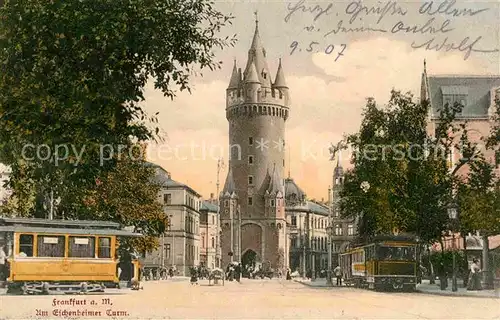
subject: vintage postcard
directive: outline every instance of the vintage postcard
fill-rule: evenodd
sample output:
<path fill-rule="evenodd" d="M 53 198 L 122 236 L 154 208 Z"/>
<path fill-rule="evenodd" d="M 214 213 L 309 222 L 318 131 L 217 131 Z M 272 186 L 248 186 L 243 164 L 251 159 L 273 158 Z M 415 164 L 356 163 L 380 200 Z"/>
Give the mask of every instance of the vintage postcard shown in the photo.
<path fill-rule="evenodd" d="M 0 9 L 0 319 L 500 319 L 500 1 L 440 0 L 431 1 L 225 0 L 35 0 L 25 1 L 1 0 Z"/>

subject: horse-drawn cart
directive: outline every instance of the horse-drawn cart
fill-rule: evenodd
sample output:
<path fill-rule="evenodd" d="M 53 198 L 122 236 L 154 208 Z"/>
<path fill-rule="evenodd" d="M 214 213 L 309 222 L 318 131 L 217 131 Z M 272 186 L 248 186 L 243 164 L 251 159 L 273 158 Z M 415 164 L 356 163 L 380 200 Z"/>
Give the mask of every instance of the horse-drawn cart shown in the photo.
<path fill-rule="evenodd" d="M 220 281 L 222 281 L 222 285 L 224 285 L 225 279 L 225 274 L 223 270 L 219 268 L 214 268 L 216 269 L 211 270 L 209 274 L 209 285 L 215 284 L 215 285 L 220 284 Z"/>

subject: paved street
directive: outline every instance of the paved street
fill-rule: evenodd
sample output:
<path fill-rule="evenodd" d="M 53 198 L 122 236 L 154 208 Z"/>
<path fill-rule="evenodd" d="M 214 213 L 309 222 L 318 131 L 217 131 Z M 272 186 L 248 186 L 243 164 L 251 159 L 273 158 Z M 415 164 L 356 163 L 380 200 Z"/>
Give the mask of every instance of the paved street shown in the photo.
<path fill-rule="evenodd" d="M 15 296 L 1 296 L 0 301 L 1 315 L 3 319 L 63 319 L 66 314 L 62 311 L 57 316 L 53 316 L 55 310 L 65 310 L 88 312 L 79 319 L 108 318 L 112 317 L 132 319 L 442 319 L 500 319 L 500 304 L 498 299 L 438 296 L 419 293 L 380 293 L 349 288 L 340 288 L 334 289 L 309 287 L 299 283 L 276 280 L 244 280 L 241 284 L 227 281 L 225 286 L 209 286 L 204 280 L 197 286 L 192 286 L 184 278 L 176 281 L 146 282 L 142 291 L 119 290 L 110 290 L 105 294 L 99 295 Z M 101 317 L 95 315 L 97 311 L 101 311 Z M 70 314 L 71 318 L 79 318 Z"/>

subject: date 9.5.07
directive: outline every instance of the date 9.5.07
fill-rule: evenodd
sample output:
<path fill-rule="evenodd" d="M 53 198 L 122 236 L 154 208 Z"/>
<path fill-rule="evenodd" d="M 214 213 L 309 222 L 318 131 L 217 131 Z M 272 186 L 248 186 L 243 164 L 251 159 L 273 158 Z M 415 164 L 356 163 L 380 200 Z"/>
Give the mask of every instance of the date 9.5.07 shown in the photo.
<path fill-rule="evenodd" d="M 304 50 L 307 52 L 316 53 L 323 52 L 328 55 L 334 53 L 336 56 L 335 61 L 337 61 L 340 57 L 344 55 L 344 52 L 347 46 L 346 44 L 335 45 L 331 44 L 322 46 L 319 42 L 312 41 L 308 44 L 299 45 L 299 42 L 293 41 L 290 46 L 291 50 L 290 55 L 294 54 L 296 51 L 300 52 Z"/>

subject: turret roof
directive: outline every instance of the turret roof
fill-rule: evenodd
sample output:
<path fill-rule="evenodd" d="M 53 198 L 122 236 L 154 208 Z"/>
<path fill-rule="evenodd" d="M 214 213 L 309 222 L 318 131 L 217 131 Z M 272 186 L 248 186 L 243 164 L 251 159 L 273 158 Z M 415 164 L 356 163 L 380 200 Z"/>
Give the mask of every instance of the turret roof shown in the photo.
<path fill-rule="evenodd" d="M 237 69 L 236 62 L 236 60 L 235 59 L 230 82 L 228 88 L 229 89 L 235 89 L 239 87 L 240 83 L 240 75 Z"/>
<path fill-rule="evenodd" d="M 248 52 L 248 59 L 244 74 L 247 78 L 250 71 L 251 73 L 251 67 L 253 63 L 256 69 L 259 80 L 263 87 L 271 87 L 271 79 L 269 75 L 269 68 L 267 64 L 266 57 L 266 52 L 262 44 L 259 33 L 258 24 L 257 20 L 254 34 L 251 46 Z"/>
<path fill-rule="evenodd" d="M 274 87 L 282 87 L 287 88 L 287 87 L 283 70 L 281 60 L 280 58 L 278 68 L 274 84 L 273 83 Z"/>
<path fill-rule="evenodd" d="M 270 194 L 276 194 L 281 191 L 283 194 L 283 186 L 281 178 L 275 164 L 274 165 L 272 175 L 270 175 L 271 179 L 267 190 Z M 269 170 L 268 173 L 269 175 Z"/>
<path fill-rule="evenodd" d="M 252 63 L 248 72 L 246 75 L 245 82 L 254 83 L 260 83 L 260 82 L 256 69 L 255 65 Z"/>
<path fill-rule="evenodd" d="M 234 192 L 235 194 L 236 189 L 234 181 L 231 167 L 229 167 L 229 168 L 226 180 L 222 191 L 223 195 L 232 195 Z"/>

